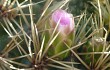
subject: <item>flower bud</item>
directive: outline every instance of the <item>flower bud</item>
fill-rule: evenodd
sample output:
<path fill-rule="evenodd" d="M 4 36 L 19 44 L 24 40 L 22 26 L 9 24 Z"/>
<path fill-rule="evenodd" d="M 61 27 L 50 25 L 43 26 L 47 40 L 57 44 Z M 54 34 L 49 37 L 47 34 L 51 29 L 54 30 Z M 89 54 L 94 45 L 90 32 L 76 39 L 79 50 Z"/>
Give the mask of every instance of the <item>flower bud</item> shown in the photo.
<path fill-rule="evenodd" d="M 74 36 L 73 33 L 75 24 L 74 26 L 74 19 L 72 15 L 72 14 L 67 13 L 66 11 L 61 9 L 58 9 L 52 13 L 50 20 L 50 25 L 52 29 L 56 29 L 54 28 L 57 27 L 57 28 L 56 32 L 60 32 L 59 36 L 56 38 L 52 45 L 53 46 L 54 46 L 53 50 L 54 48 L 54 54 L 57 54 L 67 49 L 68 49 L 66 45 L 65 46 L 65 42 L 67 44 L 69 44 L 67 45 L 71 47 Z M 69 51 L 67 52 L 66 52 L 62 54 L 59 56 L 57 57 L 61 59 L 68 57 L 67 56 L 69 55 Z M 50 36 L 53 31 L 54 30 L 52 30 L 50 32 Z"/>
<path fill-rule="evenodd" d="M 72 15 L 72 14 L 67 13 L 65 10 L 57 9 L 59 10 L 54 11 L 51 17 L 50 21 L 51 23 L 50 24 L 52 28 L 55 28 L 58 23 L 58 27 L 57 31 L 60 31 L 61 35 L 66 36 L 72 32 L 74 28 L 74 19 Z"/>

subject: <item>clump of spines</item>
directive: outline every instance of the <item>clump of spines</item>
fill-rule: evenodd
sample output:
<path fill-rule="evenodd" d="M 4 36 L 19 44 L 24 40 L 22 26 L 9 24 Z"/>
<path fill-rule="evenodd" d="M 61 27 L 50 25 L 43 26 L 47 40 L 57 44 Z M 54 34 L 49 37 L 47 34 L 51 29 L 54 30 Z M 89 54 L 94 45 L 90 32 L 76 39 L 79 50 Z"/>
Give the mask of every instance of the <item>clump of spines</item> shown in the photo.
<path fill-rule="evenodd" d="M 0 18 L 4 17 L 9 19 L 14 18 L 16 17 L 18 12 L 16 11 L 18 10 L 11 10 L 15 7 L 13 7 L 15 3 L 13 2 L 12 1 L 11 5 L 6 4 L 4 7 L 4 3 L 6 2 L 3 2 L 3 4 L 0 4 Z"/>

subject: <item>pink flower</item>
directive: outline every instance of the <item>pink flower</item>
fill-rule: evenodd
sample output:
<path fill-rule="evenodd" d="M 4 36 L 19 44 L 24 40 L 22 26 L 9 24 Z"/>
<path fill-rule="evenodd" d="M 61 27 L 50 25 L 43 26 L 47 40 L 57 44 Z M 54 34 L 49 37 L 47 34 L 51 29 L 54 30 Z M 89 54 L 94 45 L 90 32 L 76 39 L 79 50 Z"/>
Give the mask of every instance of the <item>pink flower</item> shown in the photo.
<path fill-rule="evenodd" d="M 54 11 L 51 17 L 51 21 L 50 19 L 51 23 L 50 22 L 51 27 L 55 28 L 55 27 L 58 23 L 59 21 L 58 29 L 56 30 L 60 31 L 63 36 L 67 36 L 69 34 L 73 31 L 75 25 L 74 24 L 74 19 L 72 15 L 72 14 L 67 13 L 65 10 L 57 9 L 59 10 Z"/>

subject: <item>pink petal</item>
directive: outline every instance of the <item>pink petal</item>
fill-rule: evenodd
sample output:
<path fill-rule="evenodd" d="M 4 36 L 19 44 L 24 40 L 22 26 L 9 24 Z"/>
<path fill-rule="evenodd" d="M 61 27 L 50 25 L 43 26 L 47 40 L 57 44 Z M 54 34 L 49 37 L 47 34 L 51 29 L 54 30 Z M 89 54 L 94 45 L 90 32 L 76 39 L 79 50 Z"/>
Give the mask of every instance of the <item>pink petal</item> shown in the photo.
<path fill-rule="evenodd" d="M 50 20 L 51 24 L 50 24 L 52 28 L 55 28 L 58 22 L 59 22 L 58 29 L 57 30 L 61 32 L 61 33 L 64 37 L 71 33 L 73 31 L 74 27 L 74 19 L 71 14 L 68 13 L 64 10 L 59 9 L 55 11 L 55 13 L 54 11 Z"/>
<path fill-rule="evenodd" d="M 55 11 L 52 15 L 52 18 L 57 24 L 60 19 L 60 24 L 63 25 L 65 25 L 70 24 L 71 20 L 70 22 L 71 18 L 69 17 L 71 17 L 66 11 L 59 9 Z"/>

